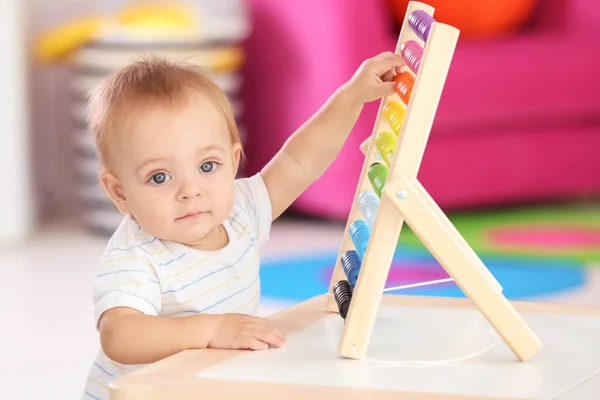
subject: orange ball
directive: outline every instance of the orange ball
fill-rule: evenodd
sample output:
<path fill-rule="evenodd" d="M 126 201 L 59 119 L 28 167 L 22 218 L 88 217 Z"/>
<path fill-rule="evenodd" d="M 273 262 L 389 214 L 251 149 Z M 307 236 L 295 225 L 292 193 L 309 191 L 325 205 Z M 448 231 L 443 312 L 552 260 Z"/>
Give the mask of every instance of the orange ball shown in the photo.
<path fill-rule="evenodd" d="M 462 37 L 481 38 L 497 37 L 509 34 L 523 26 L 532 16 L 539 0 L 488 0 L 484 1 L 478 0 L 421 0 L 422 2 L 435 8 L 433 16 L 435 20 L 455 27 L 460 30 Z M 388 7 L 393 18 L 398 25 L 402 25 L 409 0 L 386 0 Z"/>

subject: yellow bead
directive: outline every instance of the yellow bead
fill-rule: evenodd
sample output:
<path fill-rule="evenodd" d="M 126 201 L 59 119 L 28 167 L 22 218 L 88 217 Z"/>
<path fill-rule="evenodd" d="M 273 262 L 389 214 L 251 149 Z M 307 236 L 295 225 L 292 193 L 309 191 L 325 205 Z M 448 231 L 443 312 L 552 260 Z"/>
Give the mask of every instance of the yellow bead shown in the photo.
<path fill-rule="evenodd" d="M 391 165 L 396 147 L 397 142 L 397 138 L 392 132 L 384 131 L 377 134 L 375 138 L 375 143 L 378 151 L 386 163 L 388 167 Z"/>
<path fill-rule="evenodd" d="M 383 114 L 390 127 L 396 136 L 399 136 L 404 118 L 406 113 L 406 108 L 399 102 L 395 101 L 389 103 L 384 106 L 383 110 Z"/>

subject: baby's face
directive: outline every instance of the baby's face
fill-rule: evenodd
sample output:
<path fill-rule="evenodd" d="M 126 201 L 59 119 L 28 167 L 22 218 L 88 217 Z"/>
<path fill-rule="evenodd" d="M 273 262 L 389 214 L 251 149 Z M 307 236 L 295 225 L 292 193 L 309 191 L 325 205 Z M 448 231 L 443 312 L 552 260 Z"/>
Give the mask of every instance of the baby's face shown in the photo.
<path fill-rule="evenodd" d="M 233 205 L 234 185 L 241 149 L 238 143 L 233 145 L 225 118 L 216 106 L 203 96 L 195 95 L 186 107 L 176 110 L 164 110 L 157 108 L 136 114 L 135 121 L 126 122 L 126 132 L 115 139 L 115 174 L 120 182 L 125 200 L 125 212 L 129 212 L 146 231 L 162 239 L 196 246 L 204 239 L 210 240 L 211 233 L 219 232 L 216 228 L 228 217 Z"/>

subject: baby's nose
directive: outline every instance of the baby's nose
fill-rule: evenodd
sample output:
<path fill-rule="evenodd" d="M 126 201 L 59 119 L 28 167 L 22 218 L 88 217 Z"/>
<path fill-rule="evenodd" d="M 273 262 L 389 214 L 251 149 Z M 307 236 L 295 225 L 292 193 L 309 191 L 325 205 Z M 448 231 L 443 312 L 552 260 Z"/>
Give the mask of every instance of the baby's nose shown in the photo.
<path fill-rule="evenodd" d="M 200 186 L 197 182 L 191 182 L 189 181 L 182 184 L 177 197 L 181 200 L 188 200 L 200 196 L 202 192 L 202 188 Z"/>

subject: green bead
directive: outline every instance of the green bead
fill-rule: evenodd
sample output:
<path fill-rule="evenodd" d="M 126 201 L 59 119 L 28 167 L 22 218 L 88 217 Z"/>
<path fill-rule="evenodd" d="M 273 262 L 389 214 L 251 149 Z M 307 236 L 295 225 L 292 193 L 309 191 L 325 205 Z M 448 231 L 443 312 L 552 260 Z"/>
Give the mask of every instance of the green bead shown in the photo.
<path fill-rule="evenodd" d="M 380 199 L 382 194 L 382 193 L 385 182 L 387 178 L 388 168 L 384 165 L 379 163 L 375 163 L 369 168 L 368 172 L 368 176 L 371 183 L 375 192 Z"/>

